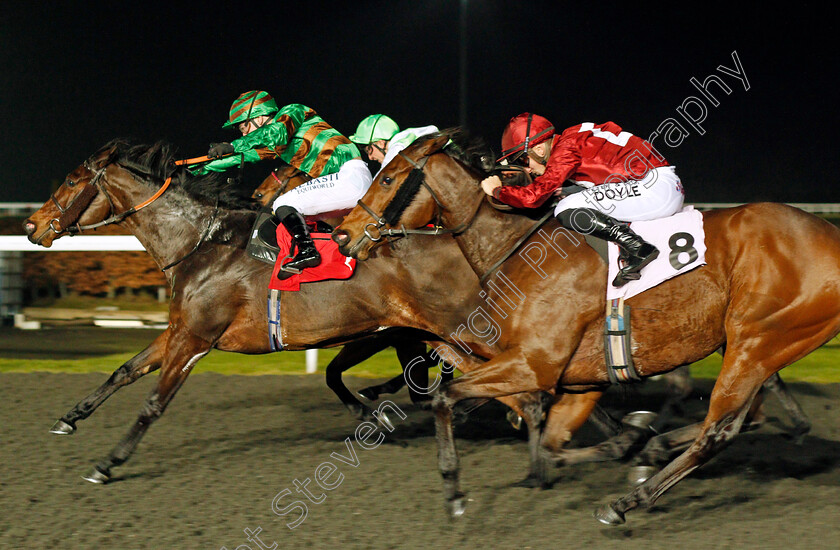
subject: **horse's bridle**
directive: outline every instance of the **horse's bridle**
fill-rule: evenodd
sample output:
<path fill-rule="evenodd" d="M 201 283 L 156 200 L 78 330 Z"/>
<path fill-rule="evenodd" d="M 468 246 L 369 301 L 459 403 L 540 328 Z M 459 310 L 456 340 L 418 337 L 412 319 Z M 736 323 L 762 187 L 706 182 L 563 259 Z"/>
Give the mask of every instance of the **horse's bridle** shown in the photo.
<path fill-rule="evenodd" d="M 430 228 L 407 229 L 403 224 L 398 228 L 385 228 L 389 223 L 383 215 L 378 214 L 360 199 L 356 203 L 372 217 L 375 221 L 365 225 L 363 230 L 365 237 L 373 242 L 378 242 L 384 237 L 401 237 L 413 234 L 432 235 L 436 236 L 451 234 L 456 236 L 462 233 L 472 225 L 484 198 L 482 195 L 468 220 L 453 228 L 445 228 L 442 224 L 442 216 L 445 209 L 437 195 L 424 179 L 426 175 L 423 170 L 429 158 L 435 154 L 447 154 L 442 151 L 436 151 L 426 156 L 418 163 L 400 151 L 398 155 L 404 159 L 423 175 L 416 191 L 422 186 L 429 192 L 436 204 L 435 224 Z M 384 208 L 386 212 L 391 203 Z M 396 219 L 392 225 L 400 221 Z"/>
<path fill-rule="evenodd" d="M 50 198 L 62 215 L 49 221 L 49 229 L 58 236 L 66 232 L 72 236 L 87 230 L 118 223 L 157 200 L 169 186 L 171 182 L 171 176 L 167 177 L 164 183 L 153 196 L 121 213 L 113 215 L 114 205 L 113 201 L 100 182 L 107 168 L 111 163 L 107 162 L 97 170 L 87 159 L 83 166 L 95 175 L 90 179 L 67 207 L 62 207 L 53 191 Z M 111 217 L 93 224 L 83 225 L 76 223 L 81 216 L 100 191 L 106 198 L 110 206 Z M 175 161 L 176 165 L 187 164 L 190 159 L 182 161 Z M 47 233 L 47 230 L 38 238 L 39 243 Z M 52 224 L 58 223 L 58 229 Z"/>
<path fill-rule="evenodd" d="M 273 198 L 275 198 L 284 192 L 289 183 L 291 179 L 298 174 L 294 174 L 290 175 L 283 180 L 278 177 L 276 173 L 276 169 L 271 171 L 271 175 L 280 185 L 278 191 L 274 194 Z"/>
<path fill-rule="evenodd" d="M 81 190 L 66 207 L 62 206 L 55 194 L 55 192 L 51 193 L 50 199 L 59 211 L 61 215 L 49 221 L 49 229 L 57 235 L 67 232 L 71 234 L 79 233 L 83 228 L 76 223 L 81 215 L 87 208 L 101 189 L 99 182 L 103 175 L 106 167 L 103 167 L 97 170 L 89 165 L 88 161 L 85 161 L 84 167 L 94 174 L 90 181 L 86 182 Z M 47 234 L 46 230 L 38 240 L 40 241 Z M 78 183 L 70 181 L 74 186 Z"/>
<path fill-rule="evenodd" d="M 271 171 L 271 175 L 280 185 L 279 189 L 273 193 L 271 198 L 265 206 L 270 206 L 276 199 L 286 191 L 286 189 L 293 178 L 305 176 L 308 174 L 299 170 L 294 172 L 283 180 L 282 180 L 277 176 L 276 172 L 279 168 L 276 169 Z"/>
<path fill-rule="evenodd" d="M 106 162 L 103 166 L 97 169 L 86 160 L 84 164 L 85 168 L 94 174 L 90 181 L 84 184 L 85 186 L 75 197 L 67 207 L 62 207 L 54 193 L 51 194 L 51 200 L 62 214 L 58 217 L 51 220 L 48 224 L 49 228 L 38 238 L 36 244 L 41 242 L 50 230 L 59 236 L 65 232 L 72 236 L 87 230 L 118 223 L 133 214 L 146 207 L 159 198 L 170 185 L 172 176 L 168 176 L 162 186 L 148 199 L 118 214 L 113 214 L 115 208 L 113 201 L 100 182 L 110 162 Z M 93 224 L 83 225 L 76 223 L 83 213 L 100 191 L 105 196 L 110 206 L 111 217 Z M 218 200 L 217 198 L 213 214 L 204 232 L 194 247 L 187 254 L 160 269 L 164 271 L 176 265 L 197 251 L 209 234 L 218 211 Z M 188 164 L 193 158 L 175 162 L 176 165 Z M 58 229 L 52 224 L 58 223 Z"/>

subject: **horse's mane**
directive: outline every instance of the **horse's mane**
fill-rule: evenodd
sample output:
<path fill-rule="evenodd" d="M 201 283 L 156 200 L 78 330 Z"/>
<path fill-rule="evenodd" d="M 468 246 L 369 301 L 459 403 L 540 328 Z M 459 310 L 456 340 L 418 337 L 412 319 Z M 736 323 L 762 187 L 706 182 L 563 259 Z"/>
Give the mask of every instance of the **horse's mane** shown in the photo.
<path fill-rule="evenodd" d="M 184 167 L 176 166 L 173 162 L 178 158 L 177 150 L 173 145 L 163 141 L 159 141 L 151 145 L 143 144 L 135 144 L 125 138 L 118 138 L 105 145 L 99 152 L 109 151 L 109 162 L 118 163 L 130 171 L 159 180 L 161 184 L 167 177 L 172 176 L 172 184 L 183 190 L 188 195 L 199 202 L 213 206 L 218 201 L 219 207 L 230 209 L 259 210 L 259 204 L 245 194 L 242 188 L 224 172 L 211 172 L 205 175 L 196 176 Z"/>
<path fill-rule="evenodd" d="M 452 141 L 443 149 L 448 155 L 476 171 L 483 176 L 489 175 L 495 166 L 495 156 L 484 138 L 472 135 L 465 129 L 461 127 L 450 127 L 428 137 L 446 136 Z"/>

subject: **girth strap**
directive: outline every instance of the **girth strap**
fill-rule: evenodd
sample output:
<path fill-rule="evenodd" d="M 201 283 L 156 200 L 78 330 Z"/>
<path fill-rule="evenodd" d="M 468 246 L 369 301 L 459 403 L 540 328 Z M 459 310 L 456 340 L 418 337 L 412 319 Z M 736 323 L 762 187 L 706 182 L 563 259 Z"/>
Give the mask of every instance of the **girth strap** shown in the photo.
<path fill-rule="evenodd" d="M 609 379 L 612 384 L 622 384 L 636 382 L 641 380 L 634 366 L 631 351 L 630 322 L 630 307 L 626 305 L 623 298 L 607 300 L 604 338 L 605 360 Z"/>

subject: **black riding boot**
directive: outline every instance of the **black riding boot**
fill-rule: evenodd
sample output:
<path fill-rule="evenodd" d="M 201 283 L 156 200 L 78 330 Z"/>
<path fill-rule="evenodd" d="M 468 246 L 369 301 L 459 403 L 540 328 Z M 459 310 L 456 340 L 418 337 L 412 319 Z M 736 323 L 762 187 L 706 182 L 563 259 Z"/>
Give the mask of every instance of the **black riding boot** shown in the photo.
<path fill-rule="evenodd" d="M 280 206 L 274 213 L 287 230 L 298 247 L 298 253 L 291 262 L 283 265 L 278 273 L 277 277 L 282 280 L 301 272 L 304 268 L 316 266 L 321 263 L 321 257 L 312 240 L 307 226 L 303 217 L 296 209 L 288 206 Z"/>
<path fill-rule="evenodd" d="M 625 265 L 619 271 L 612 283 L 614 287 L 620 287 L 632 280 L 638 280 L 642 269 L 658 257 L 659 251 L 656 247 L 645 241 L 627 226 L 597 210 L 588 208 L 577 208 L 561 212 L 557 217 L 558 221 L 565 227 L 609 241 L 615 242 L 620 247 L 620 256 Z"/>

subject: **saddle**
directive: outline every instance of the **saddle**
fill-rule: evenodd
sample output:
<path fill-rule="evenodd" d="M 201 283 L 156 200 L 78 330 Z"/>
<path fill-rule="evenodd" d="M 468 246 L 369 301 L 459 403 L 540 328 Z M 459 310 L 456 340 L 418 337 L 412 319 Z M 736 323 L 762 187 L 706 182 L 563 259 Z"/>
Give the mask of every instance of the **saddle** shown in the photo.
<path fill-rule="evenodd" d="M 246 247 L 246 251 L 251 257 L 268 264 L 274 266 L 281 251 L 277 238 L 278 221 L 269 209 L 263 209 L 259 213 L 255 222 L 252 227 L 248 245 Z M 321 220 L 309 224 L 311 233 L 332 233 L 333 227 Z"/>

